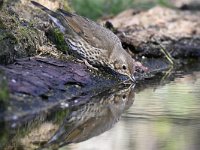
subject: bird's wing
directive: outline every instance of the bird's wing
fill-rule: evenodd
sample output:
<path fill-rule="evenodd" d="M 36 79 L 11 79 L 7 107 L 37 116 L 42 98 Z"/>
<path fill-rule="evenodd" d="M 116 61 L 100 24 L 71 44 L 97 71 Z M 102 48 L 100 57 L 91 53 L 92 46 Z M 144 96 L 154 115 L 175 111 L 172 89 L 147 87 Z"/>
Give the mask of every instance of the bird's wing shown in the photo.
<path fill-rule="evenodd" d="M 121 43 L 119 39 L 114 33 L 98 24 L 93 21 L 92 21 L 87 18 L 85 18 L 75 14 L 72 14 L 61 9 L 57 10 L 62 14 L 66 21 L 69 27 L 80 36 L 87 42 L 94 47 L 104 50 L 108 50 L 113 49 L 114 46 L 118 44 L 118 45 L 121 44 Z"/>
<path fill-rule="evenodd" d="M 72 35 L 73 33 L 74 32 L 84 39 L 87 42 L 92 46 L 102 50 L 106 50 L 111 52 L 114 47 L 114 46 L 119 45 L 121 46 L 121 43 L 119 39 L 114 33 L 98 24 L 88 19 L 75 14 L 70 13 L 61 9 L 58 9 L 58 13 L 52 11 L 40 4 L 36 2 L 32 1 L 31 2 L 32 4 L 38 7 L 47 13 L 48 13 L 53 22 L 58 26 L 63 33 L 65 32 Z"/>

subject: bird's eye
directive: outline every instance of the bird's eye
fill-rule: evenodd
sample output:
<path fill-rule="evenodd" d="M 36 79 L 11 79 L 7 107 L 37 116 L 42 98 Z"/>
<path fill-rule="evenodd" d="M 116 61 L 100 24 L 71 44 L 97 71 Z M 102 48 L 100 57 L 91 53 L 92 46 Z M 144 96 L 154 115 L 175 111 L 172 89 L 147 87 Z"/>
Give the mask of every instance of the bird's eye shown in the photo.
<path fill-rule="evenodd" d="M 122 69 L 125 70 L 127 69 L 126 65 L 122 65 Z"/>
<path fill-rule="evenodd" d="M 126 97 L 126 95 L 123 95 L 122 98 L 125 99 Z"/>

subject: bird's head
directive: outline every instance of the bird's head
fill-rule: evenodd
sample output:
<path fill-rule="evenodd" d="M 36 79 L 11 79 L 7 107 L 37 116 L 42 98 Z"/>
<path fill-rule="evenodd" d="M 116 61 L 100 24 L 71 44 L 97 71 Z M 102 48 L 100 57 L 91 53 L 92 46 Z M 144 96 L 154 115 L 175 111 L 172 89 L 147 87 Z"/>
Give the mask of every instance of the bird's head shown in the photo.
<path fill-rule="evenodd" d="M 133 81 L 135 81 L 134 75 L 135 69 L 134 61 L 131 56 L 132 55 L 130 55 L 124 50 L 122 50 L 119 55 L 113 55 L 115 56 L 111 59 L 114 60 L 113 63 L 114 70 L 119 73 L 127 76 Z"/>

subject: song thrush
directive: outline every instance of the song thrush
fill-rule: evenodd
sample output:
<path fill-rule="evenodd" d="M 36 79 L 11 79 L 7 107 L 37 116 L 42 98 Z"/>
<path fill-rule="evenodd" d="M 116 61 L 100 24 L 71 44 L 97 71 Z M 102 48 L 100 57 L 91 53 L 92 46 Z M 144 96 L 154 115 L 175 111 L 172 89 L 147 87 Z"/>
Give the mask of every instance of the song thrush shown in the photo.
<path fill-rule="evenodd" d="M 92 66 L 97 68 L 103 66 L 108 67 L 117 72 L 121 74 L 126 75 L 133 81 L 135 80 L 134 75 L 133 76 L 135 70 L 134 61 L 132 58 L 123 48 L 120 40 L 114 33 L 100 25 L 89 19 L 78 15 L 74 13 L 70 13 L 61 9 L 58 9 L 57 12 L 52 11 L 37 2 L 31 1 L 34 5 L 38 7 L 47 13 L 52 20 L 64 35 L 66 43 L 69 45 L 71 53 L 80 59 L 88 62 Z"/>

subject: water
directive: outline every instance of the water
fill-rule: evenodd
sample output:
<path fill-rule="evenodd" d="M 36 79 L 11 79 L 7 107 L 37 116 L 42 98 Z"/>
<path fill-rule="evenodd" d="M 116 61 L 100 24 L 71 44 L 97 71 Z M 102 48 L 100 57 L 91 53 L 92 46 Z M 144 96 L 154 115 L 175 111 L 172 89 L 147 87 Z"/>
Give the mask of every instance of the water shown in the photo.
<path fill-rule="evenodd" d="M 78 101 L 90 98 L 90 101 L 86 104 L 74 107 L 70 110 L 68 105 L 63 102 L 57 110 L 52 110 L 39 115 L 25 124 L 18 127 L 12 126 L 14 123 L 6 123 L 1 127 L 0 138 L 0 148 L 4 147 L 9 148 L 13 147 L 17 149 L 34 149 L 41 148 L 67 150 L 161 150 L 198 150 L 200 146 L 200 73 L 200 68 L 196 67 L 192 70 L 182 71 L 178 71 L 173 75 L 167 74 L 160 76 L 156 76 L 155 79 L 145 81 L 145 83 L 139 83 L 134 86 L 121 87 L 100 93 L 95 96 L 89 97 L 85 95 L 73 101 Z"/>
<path fill-rule="evenodd" d="M 173 81 L 165 85 L 153 86 L 153 85 L 141 91 L 135 93 L 135 100 L 133 104 L 129 109 L 125 111 L 120 120 L 112 129 L 100 135 L 83 142 L 69 145 L 62 148 L 59 150 L 66 150 L 64 149 L 75 150 L 158 150 L 162 149 L 167 150 L 195 150 L 199 149 L 200 145 L 200 76 L 200 72 L 197 71 L 177 78 Z"/>

